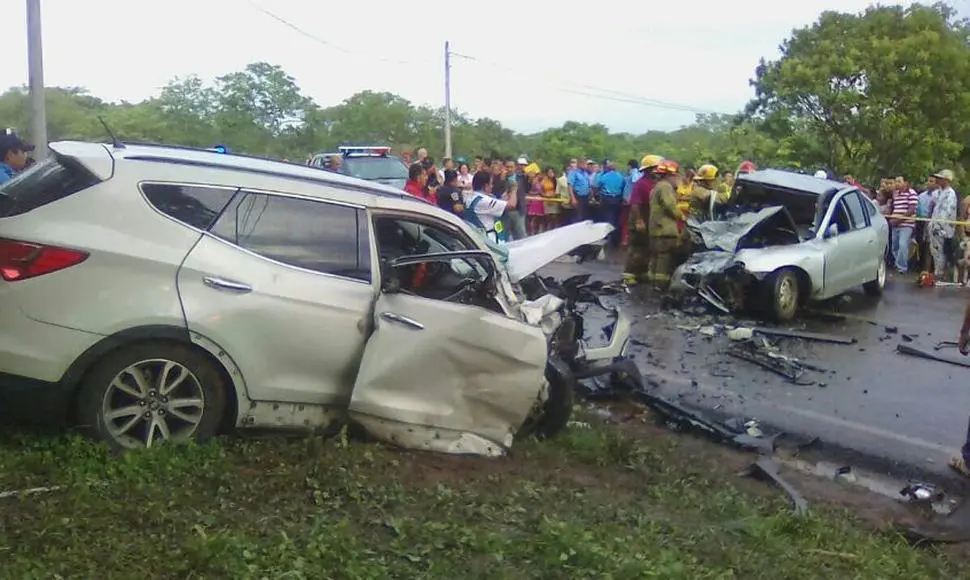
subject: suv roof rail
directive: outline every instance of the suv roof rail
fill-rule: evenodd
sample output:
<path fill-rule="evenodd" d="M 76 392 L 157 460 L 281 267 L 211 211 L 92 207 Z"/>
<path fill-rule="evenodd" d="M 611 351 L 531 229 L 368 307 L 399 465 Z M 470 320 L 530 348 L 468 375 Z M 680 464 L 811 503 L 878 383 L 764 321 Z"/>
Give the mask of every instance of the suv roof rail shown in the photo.
<path fill-rule="evenodd" d="M 227 156 L 283 163 L 280 159 L 270 157 L 240 153 L 234 151 L 230 149 L 224 152 L 220 152 L 214 147 L 198 147 L 182 145 L 176 145 L 145 141 L 124 141 L 124 145 L 129 145 L 141 147 L 150 147 L 154 148 L 178 150 L 210 153 L 223 157 Z"/>
<path fill-rule="evenodd" d="M 390 199 L 403 199 L 426 203 L 428 202 L 402 191 L 398 193 L 364 187 L 359 187 L 326 178 L 331 174 L 321 171 L 318 176 L 305 175 L 293 172 L 277 171 L 255 167 L 247 167 L 218 161 L 232 155 L 214 153 L 203 149 L 182 148 L 194 151 L 206 151 L 213 154 L 211 161 L 168 157 L 159 155 L 133 154 L 123 156 L 124 160 L 160 163 L 166 164 L 239 171 L 252 174 L 300 181 L 339 188 L 348 192 L 373 195 Z M 271 161 L 287 167 L 293 166 L 279 161 L 256 157 L 249 158 Z"/>

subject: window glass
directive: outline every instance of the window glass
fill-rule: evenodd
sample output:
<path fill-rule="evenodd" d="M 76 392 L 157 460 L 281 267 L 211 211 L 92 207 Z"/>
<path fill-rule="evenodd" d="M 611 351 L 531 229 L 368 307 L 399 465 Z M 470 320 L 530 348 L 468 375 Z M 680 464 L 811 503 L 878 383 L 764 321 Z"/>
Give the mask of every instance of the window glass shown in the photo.
<path fill-rule="evenodd" d="M 838 233 L 843 234 L 852 230 L 852 225 L 847 208 L 846 207 L 845 200 L 839 200 L 838 204 L 833 213 L 832 219 L 832 223 L 835 223 L 838 227 Z"/>
<path fill-rule="evenodd" d="M 63 157 L 50 152 L 48 159 L 37 163 L 0 185 L 0 217 L 9 217 L 26 213 L 37 208 L 77 193 L 98 183 L 101 181 L 79 162 L 69 157 Z"/>
<path fill-rule="evenodd" d="M 212 229 L 212 233 L 243 248 L 276 261 L 309 270 L 367 281 L 371 278 L 371 269 L 368 239 L 360 239 L 359 232 L 367 230 L 359 224 L 365 217 L 355 208 L 320 201 L 300 199 L 277 195 L 246 193 L 235 207 L 224 213 Z"/>
<path fill-rule="evenodd" d="M 855 192 L 851 192 L 843 197 L 843 200 L 851 217 L 854 229 L 860 229 L 868 226 L 866 213 L 867 213 L 859 194 Z"/>
<path fill-rule="evenodd" d="M 237 190 L 233 188 L 162 183 L 144 183 L 140 187 L 147 200 L 159 211 L 183 223 L 202 230 L 207 230 L 215 221 L 228 204 Z"/>

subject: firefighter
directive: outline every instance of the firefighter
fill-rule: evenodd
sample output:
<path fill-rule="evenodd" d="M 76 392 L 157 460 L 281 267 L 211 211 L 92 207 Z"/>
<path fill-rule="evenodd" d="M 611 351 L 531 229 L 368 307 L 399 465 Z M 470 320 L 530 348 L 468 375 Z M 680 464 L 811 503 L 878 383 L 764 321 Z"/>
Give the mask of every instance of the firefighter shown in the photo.
<path fill-rule="evenodd" d="M 648 255 L 649 237 L 647 231 L 650 192 L 656 184 L 656 179 L 654 173 L 657 167 L 663 160 L 662 156 L 650 154 L 643 157 L 640 163 L 642 175 L 634 184 L 630 199 L 630 208 L 629 229 L 630 235 L 629 250 L 624 278 L 630 284 L 645 280 L 648 269 Z"/>
<path fill-rule="evenodd" d="M 672 160 L 664 160 L 656 167 L 657 184 L 650 193 L 648 226 L 649 242 L 648 279 L 658 287 L 664 289 L 668 288 L 674 268 L 674 260 L 680 244 L 681 235 L 677 223 L 685 221 L 685 216 L 677 205 L 676 185 L 678 181 L 679 165 Z"/>
<path fill-rule="evenodd" d="M 740 163 L 738 168 L 736 172 L 736 175 L 748 174 L 757 171 L 757 166 L 753 162 L 748 160 L 745 160 Z"/>
<path fill-rule="evenodd" d="M 724 190 L 719 188 L 716 182 L 718 170 L 714 165 L 706 164 L 698 169 L 695 176 L 694 185 L 690 197 L 690 215 L 700 222 L 714 219 L 716 205 L 722 205 L 728 201 L 729 196 Z"/>

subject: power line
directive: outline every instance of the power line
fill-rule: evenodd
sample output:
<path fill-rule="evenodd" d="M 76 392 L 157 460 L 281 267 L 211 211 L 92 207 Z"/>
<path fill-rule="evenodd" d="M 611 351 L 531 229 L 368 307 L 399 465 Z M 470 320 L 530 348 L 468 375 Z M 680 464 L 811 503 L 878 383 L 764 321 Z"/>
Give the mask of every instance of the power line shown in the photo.
<path fill-rule="evenodd" d="M 372 58 L 393 64 L 415 66 L 423 66 L 413 62 L 397 59 L 386 58 L 381 56 L 345 48 L 319 37 L 307 31 L 288 20 L 261 6 L 253 0 L 248 0 L 248 3 L 256 10 L 308 39 L 322 45 L 339 51 L 348 54 L 352 54 Z"/>
<path fill-rule="evenodd" d="M 700 108 L 689 105 L 676 103 L 649 98 L 596 86 L 557 78 L 557 82 L 574 86 L 579 88 L 576 89 L 553 87 L 557 90 L 567 93 L 613 101 L 694 113 L 699 114 L 728 114 L 723 112 Z M 468 61 L 475 62 L 503 70 L 509 70 L 513 67 L 492 62 L 474 56 L 453 52 L 452 55 Z M 534 76 L 535 72 L 529 72 L 529 76 Z M 521 68 L 520 72 L 526 73 Z M 583 92 L 577 89 L 585 89 Z"/>
<path fill-rule="evenodd" d="M 562 79 L 558 79 L 557 83 L 571 85 L 576 88 L 549 85 L 549 88 L 563 93 L 609 101 L 698 114 L 728 114 L 723 112 L 699 108 L 689 105 L 648 98 L 628 93 Z M 348 49 L 316 36 L 281 16 L 261 6 L 253 0 L 248 0 L 249 4 L 256 10 L 304 37 L 326 47 L 348 54 L 358 55 L 393 64 L 420 67 L 428 67 L 431 63 L 424 64 L 398 59 L 388 58 L 370 53 Z M 451 51 L 450 55 L 467 61 L 477 63 L 507 71 L 515 67 L 499 64 L 470 55 Z M 518 70 L 524 74 L 523 69 Z M 530 77 L 535 74 L 530 72 Z"/>

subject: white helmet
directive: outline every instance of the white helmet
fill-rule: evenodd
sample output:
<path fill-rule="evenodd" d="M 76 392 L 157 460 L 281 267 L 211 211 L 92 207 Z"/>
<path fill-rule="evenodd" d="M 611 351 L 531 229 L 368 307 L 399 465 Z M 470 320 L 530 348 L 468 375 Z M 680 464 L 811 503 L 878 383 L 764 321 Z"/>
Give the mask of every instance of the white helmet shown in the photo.
<path fill-rule="evenodd" d="M 822 179 L 827 179 L 828 175 L 826 171 L 822 169 L 818 170 L 814 173 L 814 177 Z"/>

